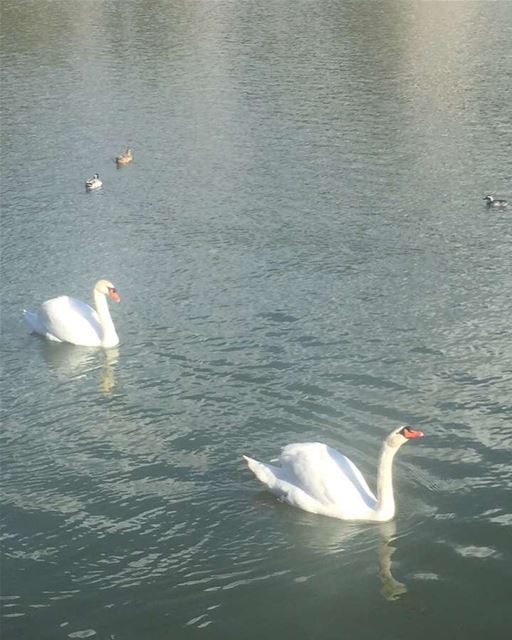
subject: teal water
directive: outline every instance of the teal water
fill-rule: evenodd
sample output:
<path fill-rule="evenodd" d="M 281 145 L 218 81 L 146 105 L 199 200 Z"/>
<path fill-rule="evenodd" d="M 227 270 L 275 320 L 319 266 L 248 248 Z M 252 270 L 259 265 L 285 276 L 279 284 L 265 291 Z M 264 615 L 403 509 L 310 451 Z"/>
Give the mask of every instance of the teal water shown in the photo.
<path fill-rule="evenodd" d="M 2 177 L 2 525 L 2 639 L 99 638 L 121 640 L 277 638 L 384 640 L 447 638 L 506 638 L 512 623 L 512 327 L 511 211 L 487 211 L 482 197 L 491 191 L 511 199 L 512 4 L 505 2 L 299 2 L 280 1 L 83 2 L 4 0 L 1 10 Z M 395 463 L 396 520 L 385 526 L 345 523 L 293 510 L 264 493 L 240 460 L 243 452 L 268 461 L 288 442 L 321 440 L 349 455 L 373 485 L 377 453 L 384 436 L 397 424 L 415 424 L 427 437 L 402 449 Z M 110 277 L 123 299 L 111 309 L 122 344 L 109 352 L 48 343 L 30 334 L 20 312 L 62 293 L 89 301 L 97 278 Z M 134 148 L 134 164 L 118 170 L 113 159 L 128 144 Z M 84 180 L 98 171 L 105 186 L 86 194 Z"/>

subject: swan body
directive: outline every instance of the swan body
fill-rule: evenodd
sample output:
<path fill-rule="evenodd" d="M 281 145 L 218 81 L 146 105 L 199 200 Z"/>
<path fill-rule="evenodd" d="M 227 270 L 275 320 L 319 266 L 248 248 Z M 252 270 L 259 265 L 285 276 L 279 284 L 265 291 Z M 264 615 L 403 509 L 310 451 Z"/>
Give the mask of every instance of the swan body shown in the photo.
<path fill-rule="evenodd" d="M 130 163 L 133 159 L 133 153 L 131 148 L 127 147 L 125 152 L 120 154 L 116 159 L 116 163 L 119 165 L 125 165 Z"/>
<path fill-rule="evenodd" d="M 400 427 L 389 434 L 384 443 L 380 454 L 377 484 L 377 496 L 372 492 L 362 474 L 350 459 L 336 450 L 322 443 L 295 443 L 284 447 L 278 460 L 278 466 L 263 463 L 243 455 L 249 468 L 270 492 L 291 505 L 309 512 L 346 520 L 383 522 L 393 519 L 395 512 L 395 506 L 392 482 L 392 463 L 397 450 L 410 439 L 422 437 L 423 433 L 410 427 Z"/>
<path fill-rule="evenodd" d="M 32 330 L 50 340 L 84 346 L 110 348 L 120 343 L 112 320 L 106 298 L 108 296 L 115 301 L 119 301 L 120 297 L 111 281 L 102 279 L 96 282 L 94 290 L 95 309 L 80 300 L 67 296 L 61 296 L 48 300 L 42 304 L 38 311 L 34 312 L 24 310 L 24 318 Z"/>
<path fill-rule="evenodd" d="M 102 182 L 99 178 L 99 174 L 95 173 L 92 178 L 86 180 L 85 185 L 86 190 L 91 190 L 99 188 L 102 186 Z"/>
<path fill-rule="evenodd" d="M 486 203 L 489 208 L 505 208 L 508 206 L 508 202 L 506 200 L 502 199 L 498 199 L 494 198 L 495 197 L 491 195 L 487 195 L 484 199 Z"/>

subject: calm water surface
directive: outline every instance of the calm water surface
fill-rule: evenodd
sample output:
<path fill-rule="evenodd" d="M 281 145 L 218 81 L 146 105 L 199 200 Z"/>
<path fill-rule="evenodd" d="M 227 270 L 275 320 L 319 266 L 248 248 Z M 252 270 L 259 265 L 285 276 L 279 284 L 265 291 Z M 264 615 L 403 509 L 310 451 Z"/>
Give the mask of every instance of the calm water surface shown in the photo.
<path fill-rule="evenodd" d="M 471 640 L 506 638 L 512 623 L 512 236 L 511 213 L 486 211 L 482 198 L 488 191 L 512 198 L 512 2 L 188 1 L 88 2 L 4 0 L 2 4 L 2 360 L 3 364 L 2 495 L 2 639 L 94 638 L 122 640 L 277 638 L 385 640 L 445 638 Z M 240 461 L 243 452 L 268 460 L 287 442 L 318 439 L 347 452 L 373 484 L 378 450 L 386 433 L 399 424 L 415 424 L 428 436 L 403 448 L 396 461 L 397 520 L 383 527 L 339 522 L 294 510 L 266 495 Z M 20 311 L 61 293 L 89 300 L 95 279 L 113 279 L 123 298 L 112 310 L 122 344 L 107 352 L 47 343 L 29 334 Z M 129 143 L 134 149 L 135 163 L 118 171 L 113 159 Z M 97 171 L 105 184 L 99 192 L 85 194 L 83 181 Z"/>

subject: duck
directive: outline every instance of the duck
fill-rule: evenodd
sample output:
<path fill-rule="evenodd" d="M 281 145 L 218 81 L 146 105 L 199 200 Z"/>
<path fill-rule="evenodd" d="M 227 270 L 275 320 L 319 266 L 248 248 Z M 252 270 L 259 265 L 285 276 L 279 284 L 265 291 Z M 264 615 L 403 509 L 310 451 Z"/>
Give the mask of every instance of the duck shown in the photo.
<path fill-rule="evenodd" d="M 23 311 L 24 318 L 27 323 L 34 333 L 38 334 L 51 341 L 69 343 L 79 346 L 111 348 L 119 345 L 119 339 L 112 319 L 107 301 L 107 297 L 116 302 L 120 302 L 120 296 L 112 282 L 106 279 L 100 279 L 95 283 L 93 294 L 95 309 L 82 301 L 65 295 L 50 299 L 42 303 L 37 311 Z"/>
<path fill-rule="evenodd" d="M 509 205 L 508 204 L 507 200 L 503 199 L 497 199 L 493 196 L 491 195 L 487 195 L 484 199 L 486 202 L 488 207 L 491 208 L 491 207 L 498 208 L 505 208 Z"/>
<path fill-rule="evenodd" d="M 119 165 L 123 165 L 128 164 L 133 161 L 133 153 L 131 148 L 127 147 L 125 152 L 120 154 L 116 159 L 116 163 Z"/>
<path fill-rule="evenodd" d="M 362 474 L 349 458 L 335 449 L 318 442 L 292 443 L 283 448 L 276 466 L 264 463 L 244 455 L 243 457 L 248 467 L 265 487 L 282 501 L 308 512 L 348 521 L 385 522 L 393 519 L 395 512 L 395 504 L 392 480 L 392 466 L 394 457 L 402 445 L 411 440 L 423 437 L 424 433 L 410 426 L 400 426 L 392 431 L 384 440 L 379 459 L 377 477 L 377 496 L 372 492 Z"/>
<path fill-rule="evenodd" d="M 86 190 L 91 190 L 99 188 L 102 186 L 102 182 L 99 178 L 99 174 L 95 173 L 92 178 L 86 180 L 85 185 Z"/>

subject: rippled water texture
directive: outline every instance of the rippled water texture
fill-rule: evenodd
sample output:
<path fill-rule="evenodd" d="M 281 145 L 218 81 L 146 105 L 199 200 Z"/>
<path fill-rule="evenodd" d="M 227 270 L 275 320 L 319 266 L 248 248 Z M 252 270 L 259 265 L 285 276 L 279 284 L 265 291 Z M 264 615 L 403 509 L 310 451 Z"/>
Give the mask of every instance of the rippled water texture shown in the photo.
<path fill-rule="evenodd" d="M 327 2 L 280 1 L 83 2 L 6 0 L 2 1 L 2 405 L 2 640 L 245 638 L 394 640 L 506 638 L 512 625 L 512 313 L 511 210 L 487 211 L 482 198 L 488 191 L 512 199 L 512 2 Z M 377 454 L 385 434 L 398 424 L 415 424 L 427 436 L 402 448 L 395 462 L 396 521 L 385 526 L 345 523 L 297 511 L 266 495 L 241 462 L 243 452 L 268 461 L 288 442 L 319 440 L 346 452 L 374 485 Z M 91 301 L 93 282 L 110 277 L 122 296 L 111 309 L 122 344 L 108 352 L 45 342 L 29 333 L 20 312 L 60 293 Z M 118 170 L 113 159 L 129 144 L 134 148 L 134 163 Z M 99 171 L 104 188 L 86 194 L 83 181 Z"/>

